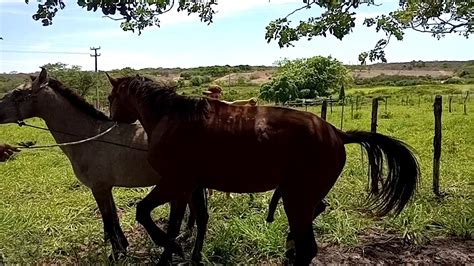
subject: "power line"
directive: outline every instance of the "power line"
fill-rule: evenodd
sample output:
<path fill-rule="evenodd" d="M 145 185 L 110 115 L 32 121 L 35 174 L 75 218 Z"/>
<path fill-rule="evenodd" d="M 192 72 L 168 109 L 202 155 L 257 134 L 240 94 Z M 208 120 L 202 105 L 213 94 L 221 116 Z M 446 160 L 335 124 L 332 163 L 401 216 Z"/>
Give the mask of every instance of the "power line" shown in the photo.
<path fill-rule="evenodd" d="M 21 53 L 46 54 L 68 54 L 85 55 L 89 53 L 79 52 L 75 52 L 57 51 L 36 51 L 18 50 L 2 50 L 4 49 L 0 50 L 1 53 Z"/>

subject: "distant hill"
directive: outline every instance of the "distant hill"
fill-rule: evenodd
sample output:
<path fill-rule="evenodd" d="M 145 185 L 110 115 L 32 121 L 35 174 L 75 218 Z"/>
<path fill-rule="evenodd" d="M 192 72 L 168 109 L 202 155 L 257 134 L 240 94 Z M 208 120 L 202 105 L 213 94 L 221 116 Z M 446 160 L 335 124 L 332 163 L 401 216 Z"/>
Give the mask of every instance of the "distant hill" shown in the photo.
<path fill-rule="evenodd" d="M 212 66 L 189 68 L 146 68 L 137 70 L 130 68 L 118 69 L 107 71 L 114 75 L 121 75 L 138 73 L 151 76 L 162 79 L 175 80 L 173 81 L 184 80 L 184 85 L 198 86 L 202 84 L 213 83 L 217 83 L 223 85 L 260 85 L 270 80 L 276 67 L 259 65 L 261 66 L 239 65 L 234 66 L 226 65 L 221 66 Z M 470 73 L 474 67 L 474 60 L 464 61 L 418 61 L 414 60 L 410 62 L 380 63 L 368 65 L 346 65 L 352 72 L 355 79 L 359 80 L 370 79 L 383 76 L 397 76 L 400 78 L 407 77 L 428 77 L 441 80 L 448 79 L 464 69 L 469 69 L 468 73 Z M 19 73 L 14 72 L 7 74 L 0 74 L 0 92 L 8 91 L 14 86 L 28 79 L 28 73 Z"/>

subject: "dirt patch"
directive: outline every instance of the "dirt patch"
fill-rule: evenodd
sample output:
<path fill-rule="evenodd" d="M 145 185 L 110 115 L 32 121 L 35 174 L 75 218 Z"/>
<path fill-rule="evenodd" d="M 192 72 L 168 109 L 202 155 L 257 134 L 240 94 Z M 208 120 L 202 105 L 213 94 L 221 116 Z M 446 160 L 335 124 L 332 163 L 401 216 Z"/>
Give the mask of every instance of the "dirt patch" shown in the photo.
<path fill-rule="evenodd" d="M 264 83 L 269 82 L 273 71 L 268 70 L 262 71 L 256 71 L 244 73 L 233 73 L 217 79 L 214 81 L 217 82 L 225 84 L 230 82 L 232 84 L 238 84 L 239 82 L 240 81 L 257 85 L 260 85 Z"/>
<path fill-rule="evenodd" d="M 407 70 L 373 69 L 367 70 L 353 70 L 352 73 L 353 77 L 358 78 L 370 78 L 375 77 L 381 75 L 391 76 L 395 75 L 402 76 L 420 76 L 443 77 L 450 77 L 454 75 L 454 72 L 450 70 Z M 245 73 L 233 73 L 217 79 L 216 78 L 215 82 L 219 82 L 225 84 L 230 82 L 232 84 L 237 84 L 241 81 L 257 85 L 261 85 L 264 83 L 269 82 L 272 75 L 273 71 L 268 70 L 266 71 L 257 71 Z"/>
<path fill-rule="evenodd" d="M 319 256 L 312 263 L 319 264 L 335 263 L 339 264 L 343 263 L 372 264 L 416 264 L 420 263 L 425 264 L 446 264 L 450 265 L 457 264 L 467 264 L 474 263 L 474 241 L 457 238 L 444 238 L 432 239 L 426 244 L 414 246 L 404 243 L 403 239 L 391 235 L 383 234 L 372 234 L 360 237 L 360 243 L 355 247 L 331 246 L 323 246 L 319 251 Z"/>
<path fill-rule="evenodd" d="M 363 78 L 370 78 L 378 76 L 383 74 L 389 76 L 393 75 L 406 76 L 427 76 L 436 77 L 453 76 L 455 72 L 447 70 L 395 70 L 375 69 L 370 70 L 353 70 L 352 74 L 354 77 Z"/>

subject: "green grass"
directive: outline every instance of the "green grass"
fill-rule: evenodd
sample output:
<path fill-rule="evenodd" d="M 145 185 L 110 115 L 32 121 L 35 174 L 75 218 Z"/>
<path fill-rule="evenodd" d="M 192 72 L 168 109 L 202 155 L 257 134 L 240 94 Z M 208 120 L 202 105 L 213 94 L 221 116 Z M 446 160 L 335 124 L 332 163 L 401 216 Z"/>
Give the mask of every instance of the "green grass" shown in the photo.
<path fill-rule="evenodd" d="M 441 190 L 447 194 L 443 199 L 436 199 L 431 191 L 433 144 L 433 117 L 431 95 L 423 95 L 419 107 L 415 92 L 409 105 L 402 105 L 395 93 L 389 102 L 386 119 L 380 118 L 385 111 L 382 102 L 379 108 L 378 132 L 399 138 L 413 147 L 419 160 L 422 174 L 422 181 L 415 200 L 397 217 L 374 218 L 363 209 L 367 183 L 367 157 L 361 158 L 360 145 L 347 145 L 347 162 L 342 175 L 327 197 L 331 205 L 314 224 L 318 243 L 337 243 L 349 245 L 357 244 L 358 236 L 370 229 L 393 233 L 409 238 L 415 243 L 438 236 L 456 236 L 472 238 L 474 226 L 473 198 L 474 172 L 474 102 L 472 98 L 468 101 L 468 115 L 463 115 L 460 100 L 453 101 L 453 113 L 448 113 L 446 97 L 443 102 L 443 132 L 441 166 Z M 103 235 L 102 222 L 91 192 L 77 181 L 66 157 L 58 148 L 44 150 L 30 150 L 21 152 L 14 159 L 0 165 L 0 250 L 5 262 L 15 263 L 20 262 L 105 262 L 110 246 L 102 240 Z M 209 200 L 210 213 L 209 228 L 204 247 L 204 261 L 222 263 L 282 262 L 287 225 L 282 205 L 278 207 L 274 223 L 266 225 L 265 218 L 271 192 L 256 194 L 253 203 L 245 193 L 226 200 L 224 193 L 216 193 Z M 124 230 L 130 232 L 136 225 L 134 203 L 143 197 L 149 189 L 124 189 L 118 188 L 114 190 L 117 207 L 121 209 L 121 224 Z M 22 141 L 35 140 L 40 144 L 55 143 L 49 133 L 11 125 L 0 125 L 0 142 L 14 143 Z M 345 107 L 343 129 L 370 129 L 370 106 L 366 104 L 357 112 L 359 119 L 351 119 L 350 105 Z M 148 236 L 133 234 L 128 236 L 134 250 L 154 250 Z M 328 106 L 327 120 L 340 127 L 341 106 L 334 106 L 332 114 Z M 155 218 L 167 218 L 168 207 L 154 210 Z M 447 87 L 440 90 L 453 88 L 474 91 L 473 87 L 457 86 Z M 321 107 L 309 107 L 308 111 L 319 113 Z M 42 120 L 32 118 L 31 123 L 42 125 Z M 372 95 L 378 95 L 377 89 L 371 88 Z M 245 93 L 250 93 L 251 88 L 245 88 Z M 131 257 L 129 262 L 137 262 Z M 393 88 L 394 92 L 403 89 Z"/>

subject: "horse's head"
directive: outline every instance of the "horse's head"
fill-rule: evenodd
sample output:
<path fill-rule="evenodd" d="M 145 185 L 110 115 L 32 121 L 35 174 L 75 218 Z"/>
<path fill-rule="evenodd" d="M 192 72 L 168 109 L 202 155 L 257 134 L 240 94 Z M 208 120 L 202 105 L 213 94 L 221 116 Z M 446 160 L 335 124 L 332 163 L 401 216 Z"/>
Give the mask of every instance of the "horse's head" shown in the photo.
<path fill-rule="evenodd" d="M 128 77 L 115 78 L 111 77 L 106 73 L 107 76 L 112 86 L 112 90 L 108 98 L 110 106 L 110 116 L 112 120 L 125 123 L 132 123 L 138 120 L 139 116 L 137 110 L 133 106 L 131 102 L 130 91 L 130 84 L 136 79 L 141 77 L 134 77 L 126 76 Z"/>
<path fill-rule="evenodd" d="M 37 93 L 45 87 L 46 87 L 48 82 L 48 78 L 46 70 L 43 68 L 39 75 L 36 77 L 31 77 L 32 81 L 21 85 L 12 91 L 6 94 L 0 101 L 0 123 L 12 123 L 28 118 L 35 116 L 36 108 L 35 109 Z"/>

